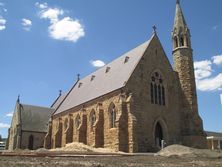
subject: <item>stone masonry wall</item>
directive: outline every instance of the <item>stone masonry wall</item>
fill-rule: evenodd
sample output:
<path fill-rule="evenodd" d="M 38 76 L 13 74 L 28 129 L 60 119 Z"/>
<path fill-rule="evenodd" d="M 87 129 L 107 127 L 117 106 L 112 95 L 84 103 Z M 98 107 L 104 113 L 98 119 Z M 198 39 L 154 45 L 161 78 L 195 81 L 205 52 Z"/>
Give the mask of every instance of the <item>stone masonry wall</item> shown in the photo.
<path fill-rule="evenodd" d="M 133 101 L 131 105 L 132 114 L 134 117 L 134 124 L 135 132 L 134 137 L 138 144 L 138 152 L 145 152 L 154 151 L 158 149 L 155 143 L 155 126 L 158 121 L 161 125 L 163 131 L 164 139 L 167 145 L 175 143 L 182 143 L 181 134 L 181 114 L 180 93 L 178 87 L 178 81 L 177 74 L 173 70 L 156 35 L 151 42 L 141 61 L 140 61 L 132 75 L 126 86 L 126 91 L 132 94 Z M 163 78 L 163 82 L 165 89 L 165 97 L 166 105 L 151 104 L 151 94 L 150 89 L 151 77 L 154 72 L 157 72 L 161 74 Z"/>
<path fill-rule="evenodd" d="M 126 104 L 123 104 L 124 102 L 120 100 L 121 94 L 119 90 L 98 99 L 92 101 L 83 105 L 85 106 L 75 108 L 63 113 L 54 116 L 52 122 L 52 143 L 55 143 L 56 137 L 58 133 L 58 126 L 54 126 L 58 123 L 59 118 L 63 127 L 61 134 L 62 138 L 60 146 L 65 146 L 67 137 L 66 130 L 64 127 L 65 121 L 68 117 L 69 114 L 73 119 L 73 128 L 72 132 L 70 132 L 68 136 L 73 135 L 71 140 L 68 142 L 81 142 L 94 147 L 100 147 L 111 148 L 117 150 L 121 150 L 128 151 L 128 123 L 127 125 L 128 118 L 128 114 Z M 116 127 L 110 129 L 110 115 L 109 108 L 111 104 L 114 104 L 116 109 L 116 119 L 115 123 Z M 90 115 L 93 110 L 96 114 L 96 121 L 92 127 L 91 122 Z M 80 124 L 77 128 L 77 120 L 78 114 L 80 117 Z M 55 149 L 55 144 L 51 146 Z"/>
<path fill-rule="evenodd" d="M 29 143 L 29 138 L 32 134 L 33 138 L 33 150 L 35 150 L 39 148 L 43 148 L 44 140 L 44 136 L 45 138 L 46 133 L 40 132 L 36 132 L 22 131 L 21 149 L 28 149 Z"/>

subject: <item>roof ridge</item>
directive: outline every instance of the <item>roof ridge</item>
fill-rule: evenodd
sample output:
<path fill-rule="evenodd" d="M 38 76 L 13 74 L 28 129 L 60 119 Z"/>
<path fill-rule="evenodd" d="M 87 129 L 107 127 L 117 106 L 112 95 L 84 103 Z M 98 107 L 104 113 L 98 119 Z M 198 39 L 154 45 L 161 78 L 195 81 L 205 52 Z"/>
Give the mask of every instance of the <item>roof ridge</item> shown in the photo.
<path fill-rule="evenodd" d="M 44 106 L 34 105 L 27 104 L 21 103 L 19 104 L 23 106 L 37 107 L 41 108 L 50 109 L 52 110 L 52 108 Z"/>
<path fill-rule="evenodd" d="M 51 114 L 54 115 L 54 112 L 55 114 L 58 109 L 62 104 L 71 92 L 80 80 L 77 80 L 70 90 L 69 91 L 65 96 L 63 100 L 61 102 L 57 107 L 53 113 Z"/>

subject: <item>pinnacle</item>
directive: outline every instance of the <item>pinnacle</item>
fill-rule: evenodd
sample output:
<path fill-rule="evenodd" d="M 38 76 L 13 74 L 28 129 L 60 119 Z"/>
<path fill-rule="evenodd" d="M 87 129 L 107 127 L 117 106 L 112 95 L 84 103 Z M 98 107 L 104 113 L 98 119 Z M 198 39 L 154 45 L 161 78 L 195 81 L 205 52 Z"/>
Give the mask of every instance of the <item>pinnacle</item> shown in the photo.
<path fill-rule="evenodd" d="M 174 24 L 174 28 L 178 28 L 176 29 L 181 28 L 186 28 L 187 27 L 185 19 L 183 15 L 183 14 L 180 4 L 180 0 L 176 0 L 176 10 Z"/>

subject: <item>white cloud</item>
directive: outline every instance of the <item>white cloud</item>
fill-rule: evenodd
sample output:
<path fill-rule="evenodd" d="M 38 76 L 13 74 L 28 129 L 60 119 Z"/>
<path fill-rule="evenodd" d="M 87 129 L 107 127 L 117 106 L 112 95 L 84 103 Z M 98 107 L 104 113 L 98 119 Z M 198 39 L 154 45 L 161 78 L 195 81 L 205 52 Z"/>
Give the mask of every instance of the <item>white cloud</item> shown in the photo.
<path fill-rule="evenodd" d="M 0 31 L 5 29 L 6 28 L 5 23 L 6 25 L 6 20 L 4 18 L 0 18 Z"/>
<path fill-rule="evenodd" d="M 53 39 L 69 41 L 73 42 L 77 42 L 80 38 L 85 36 L 85 33 L 84 28 L 78 19 L 73 19 L 70 17 L 64 17 L 62 18 L 60 17 L 64 15 L 64 10 L 59 8 L 50 8 L 47 3 L 39 4 L 41 3 L 36 3 L 36 6 L 40 9 L 39 16 L 42 19 L 48 19 L 50 22 L 50 24 L 48 28 L 49 34 Z"/>
<path fill-rule="evenodd" d="M 4 3 L 0 2 L 0 6 L 3 6 L 1 7 L 5 6 Z"/>
<path fill-rule="evenodd" d="M 30 31 L 32 25 L 32 21 L 28 19 L 23 18 L 22 21 L 23 29 L 27 31 Z"/>
<path fill-rule="evenodd" d="M 25 26 L 31 26 L 32 25 L 32 21 L 28 19 L 23 18 L 22 21 L 22 25 Z"/>
<path fill-rule="evenodd" d="M 98 60 L 92 61 L 94 60 L 90 61 L 90 64 L 95 67 L 100 68 L 98 67 L 102 67 L 106 64 L 104 62 L 100 60 Z"/>
<path fill-rule="evenodd" d="M 212 70 L 211 65 L 212 65 L 211 61 L 207 60 L 203 60 L 205 61 L 200 61 L 194 62 L 194 67 L 196 80 L 197 78 L 198 80 L 201 79 L 211 76 L 212 72 Z"/>
<path fill-rule="evenodd" d="M 13 112 L 6 114 L 7 117 L 12 117 L 13 116 Z"/>
<path fill-rule="evenodd" d="M 0 128 L 9 128 L 11 126 L 9 124 L 1 123 L 0 124 Z"/>
<path fill-rule="evenodd" d="M 222 55 L 216 55 L 218 56 L 213 56 L 212 59 L 213 63 L 217 65 L 222 65 Z"/>
<path fill-rule="evenodd" d="M 49 8 L 46 10 L 42 10 L 40 13 L 40 18 L 49 19 L 51 23 L 53 23 L 58 22 L 58 18 L 59 16 L 64 14 L 64 11 L 62 9 L 54 8 Z"/>
<path fill-rule="evenodd" d="M 42 3 L 36 2 L 35 4 L 38 8 L 43 9 L 44 9 L 48 8 L 48 4 L 46 3 Z"/>
<path fill-rule="evenodd" d="M 210 91 L 221 90 L 222 86 L 222 73 L 219 74 L 215 77 L 208 78 L 201 80 L 196 80 L 197 88 L 202 91 Z"/>
<path fill-rule="evenodd" d="M 77 40 L 85 35 L 84 29 L 83 27 L 78 20 L 73 20 L 73 19 L 69 17 L 66 17 L 54 23 L 48 28 L 49 30 L 50 36 L 55 39 L 76 42 Z"/>

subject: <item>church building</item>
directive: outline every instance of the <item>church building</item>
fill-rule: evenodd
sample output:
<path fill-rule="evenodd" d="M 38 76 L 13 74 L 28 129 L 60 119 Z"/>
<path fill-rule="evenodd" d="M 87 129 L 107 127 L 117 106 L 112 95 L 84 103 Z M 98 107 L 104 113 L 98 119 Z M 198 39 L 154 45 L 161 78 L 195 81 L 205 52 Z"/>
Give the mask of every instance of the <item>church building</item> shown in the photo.
<path fill-rule="evenodd" d="M 40 148 L 42 148 L 44 143 L 44 138 L 47 132 L 48 128 L 48 123 L 51 116 L 54 111 L 54 109 L 53 108 L 49 108 L 31 105 L 24 104 L 20 103 L 20 99 L 18 97 L 13 115 L 10 128 L 8 130 L 8 138 L 7 140 L 6 149 L 10 150 L 21 149 L 27 149 L 34 150 Z M 51 107 L 55 107 L 56 102 L 55 104 Z"/>
<path fill-rule="evenodd" d="M 173 47 L 172 54 L 174 62 L 174 66 L 171 65 L 164 51 L 155 29 L 150 39 L 138 46 L 101 68 L 82 79 L 78 79 L 77 81 L 65 96 L 54 112 L 49 123 L 48 131 L 45 137 L 44 148 L 55 148 L 62 147 L 71 142 L 80 142 L 95 147 L 111 148 L 118 151 L 131 152 L 146 152 L 160 150 L 162 140 L 166 145 L 177 144 L 182 144 L 188 146 L 200 148 L 206 148 L 206 135 L 203 129 L 203 124 L 198 112 L 198 108 L 195 81 L 190 31 L 183 14 L 179 0 L 177 0 L 175 18 L 172 34 L 172 41 Z"/>

